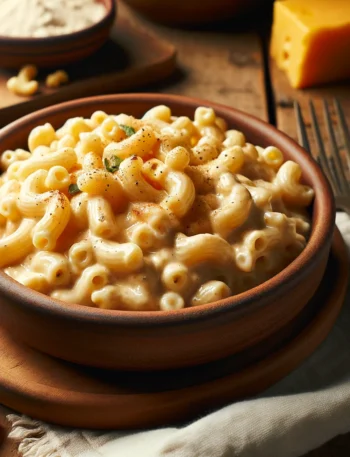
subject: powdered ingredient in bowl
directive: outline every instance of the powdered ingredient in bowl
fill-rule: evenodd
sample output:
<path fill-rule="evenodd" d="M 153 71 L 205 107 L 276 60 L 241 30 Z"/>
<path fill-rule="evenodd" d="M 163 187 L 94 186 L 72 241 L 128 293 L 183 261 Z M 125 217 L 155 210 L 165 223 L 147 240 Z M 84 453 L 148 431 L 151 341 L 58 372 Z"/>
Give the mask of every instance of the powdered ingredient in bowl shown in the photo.
<path fill-rule="evenodd" d="M 34 37 L 38 38 L 68 34 L 88 27 L 100 21 L 106 13 L 106 9 L 104 5 L 96 0 L 0 0 L 0 35 L 12 37 Z"/>

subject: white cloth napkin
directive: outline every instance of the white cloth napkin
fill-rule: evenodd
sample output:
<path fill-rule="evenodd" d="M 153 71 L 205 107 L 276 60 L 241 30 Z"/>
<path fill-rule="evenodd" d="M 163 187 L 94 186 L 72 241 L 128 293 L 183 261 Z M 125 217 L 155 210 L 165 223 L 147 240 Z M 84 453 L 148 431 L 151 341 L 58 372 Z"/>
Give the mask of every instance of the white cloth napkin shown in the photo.
<path fill-rule="evenodd" d="M 25 457 L 282 457 L 298 457 L 321 445 L 336 436 L 350 431 L 350 291 L 346 303 L 336 324 L 328 338 L 307 361 L 287 377 L 256 398 L 232 404 L 192 423 L 179 428 L 168 428 L 135 433 L 80 431 L 66 429 L 49 425 L 23 417 L 9 414 L 8 419 L 13 424 L 10 436 L 20 440 L 19 449 Z M 337 216 L 337 222 L 350 250 L 350 218 L 340 212 Z"/>

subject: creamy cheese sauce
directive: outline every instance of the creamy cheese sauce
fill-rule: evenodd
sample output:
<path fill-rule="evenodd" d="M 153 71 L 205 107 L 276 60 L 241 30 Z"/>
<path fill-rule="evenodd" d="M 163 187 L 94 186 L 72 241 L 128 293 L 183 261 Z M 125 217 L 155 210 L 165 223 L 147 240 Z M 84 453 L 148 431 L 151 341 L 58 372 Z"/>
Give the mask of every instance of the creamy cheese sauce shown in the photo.
<path fill-rule="evenodd" d="M 271 278 L 294 260 L 305 247 L 310 230 L 309 208 L 315 192 L 300 181 L 302 172 L 298 163 L 284 159 L 282 151 L 272 146 L 264 148 L 247 143 L 243 132 L 228 129 L 225 121 L 217 116 L 211 108 L 198 107 L 192 120 L 185 116 L 175 117 L 167 106 L 158 106 L 149 110 L 141 120 L 124 114 L 110 115 L 100 111 L 93 113 L 91 118 L 71 118 L 57 131 L 48 123 L 33 130 L 28 137 L 29 152 L 21 149 L 4 151 L 0 159 L 3 173 L 0 178 L 0 267 L 11 277 L 26 286 L 65 302 L 110 309 L 143 311 L 148 310 L 175 310 L 187 306 L 197 306 L 238 294 Z"/>

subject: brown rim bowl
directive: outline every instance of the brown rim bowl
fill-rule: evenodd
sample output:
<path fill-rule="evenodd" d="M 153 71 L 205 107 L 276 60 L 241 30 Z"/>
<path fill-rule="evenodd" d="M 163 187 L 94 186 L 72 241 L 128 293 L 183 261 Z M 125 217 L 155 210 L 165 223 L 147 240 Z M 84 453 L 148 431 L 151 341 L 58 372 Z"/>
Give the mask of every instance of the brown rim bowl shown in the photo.
<path fill-rule="evenodd" d="M 30 132 L 35 126 L 49 122 L 57 129 L 69 118 L 80 116 L 88 117 L 96 110 L 103 110 L 109 113 L 123 112 L 139 116 L 153 106 L 160 104 L 169 105 L 175 115 L 193 116 L 195 108 L 201 105 L 214 107 L 218 115 L 226 119 L 230 128 L 235 128 L 244 132 L 248 141 L 262 146 L 275 145 L 283 151 L 286 157 L 298 162 L 302 168 L 304 182 L 312 186 L 316 194 L 312 209 L 312 232 L 306 248 L 294 261 L 281 272 L 266 282 L 244 293 L 207 305 L 166 312 L 137 312 L 106 310 L 63 303 L 21 285 L 0 271 L 0 321 L 14 337 L 41 351 L 65 360 L 91 366 L 130 370 L 170 369 L 202 364 L 239 353 L 263 342 L 292 322 L 304 308 L 315 292 L 323 276 L 328 258 L 335 224 L 335 209 L 332 194 L 327 181 L 315 161 L 298 145 L 286 135 L 264 122 L 250 115 L 228 107 L 198 99 L 162 94 L 126 94 L 94 97 L 69 102 L 47 108 L 26 116 L 10 124 L 0 131 L 0 151 L 26 146 L 26 140 Z"/>
<path fill-rule="evenodd" d="M 43 68 L 56 68 L 63 65 L 78 61 L 92 54 L 100 48 L 107 40 L 116 15 L 116 0 L 98 0 L 106 6 L 106 14 L 101 20 L 91 26 L 73 33 L 44 38 L 21 38 L 0 36 L 0 67 L 19 69 L 22 65 L 33 64 Z"/>
<path fill-rule="evenodd" d="M 200 0 L 188 0 L 184 1 L 174 0 L 168 0 L 165 2 L 162 0 L 123 0 L 136 11 L 146 17 L 150 20 L 171 26 L 182 25 L 199 25 L 232 18 L 243 13 L 249 13 L 260 7 L 265 3 L 267 8 L 271 7 L 272 0 L 234 0 Z"/>

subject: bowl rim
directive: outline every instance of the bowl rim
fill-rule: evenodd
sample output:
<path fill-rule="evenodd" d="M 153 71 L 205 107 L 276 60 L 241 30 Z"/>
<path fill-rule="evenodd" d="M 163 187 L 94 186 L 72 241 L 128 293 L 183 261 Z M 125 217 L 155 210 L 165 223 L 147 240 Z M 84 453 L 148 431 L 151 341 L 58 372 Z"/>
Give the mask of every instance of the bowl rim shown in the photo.
<path fill-rule="evenodd" d="M 257 136 L 278 136 L 283 148 L 295 150 L 300 157 L 298 161 L 304 170 L 308 166 L 312 174 L 313 187 L 317 190 L 318 210 L 316 223 L 305 248 L 298 257 L 276 275 L 259 285 L 242 293 L 218 301 L 195 307 L 190 307 L 172 311 L 139 311 L 107 310 L 63 302 L 29 288 L 17 282 L 0 269 L 0 297 L 4 295 L 25 309 L 55 316 L 66 320 L 124 327 L 147 327 L 188 324 L 209 319 L 219 315 L 225 315 L 235 309 L 239 315 L 266 305 L 272 294 L 274 298 L 293 290 L 301 274 L 312 268 L 320 254 L 321 249 L 326 243 L 330 244 L 335 226 L 335 206 L 333 194 L 328 181 L 315 160 L 299 145 L 291 138 L 270 124 L 252 115 L 221 104 L 197 98 L 170 94 L 142 93 L 128 93 L 122 94 L 98 96 L 79 99 L 51 106 L 35 112 L 18 119 L 0 130 L 0 143 L 6 136 L 13 136 L 16 130 L 47 117 L 60 113 L 68 112 L 78 106 L 94 106 L 96 110 L 103 109 L 103 105 L 122 103 L 136 103 L 141 100 L 153 106 L 159 104 L 175 104 L 189 107 L 206 106 L 211 107 L 225 117 L 239 117 L 243 124 L 251 127 Z"/>
<path fill-rule="evenodd" d="M 111 20 L 115 17 L 117 9 L 117 0 L 102 0 L 106 9 L 105 16 L 97 22 L 87 27 L 71 33 L 46 37 L 10 37 L 0 34 L 0 46 L 9 46 L 14 48 L 21 46 L 26 48 L 35 47 L 48 47 L 74 41 L 76 42 L 82 38 L 93 35 L 96 32 L 108 25 Z"/>

